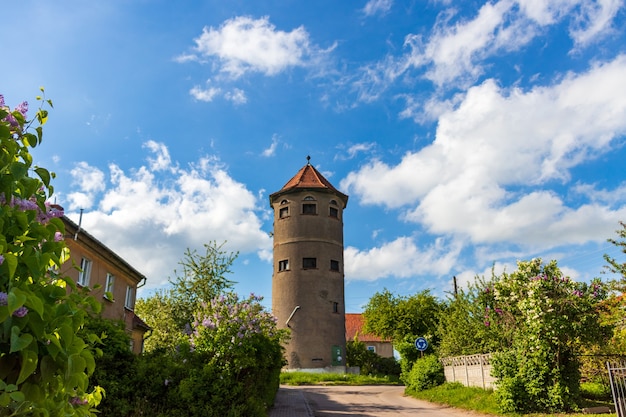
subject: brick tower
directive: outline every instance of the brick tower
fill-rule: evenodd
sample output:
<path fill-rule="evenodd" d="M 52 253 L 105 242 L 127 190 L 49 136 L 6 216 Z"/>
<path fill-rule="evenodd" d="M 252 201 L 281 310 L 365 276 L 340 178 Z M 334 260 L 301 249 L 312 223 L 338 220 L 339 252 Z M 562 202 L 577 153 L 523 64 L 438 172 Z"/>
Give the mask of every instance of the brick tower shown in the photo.
<path fill-rule="evenodd" d="M 340 192 L 310 164 L 310 157 L 307 157 L 307 163 L 281 190 L 270 195 L 270 204 L 274 211 L 272 302 L 273 315 L 278 319 L 278 328 L 290 328 L 291 337 L 285 348 L 289 369 L 305 369 L 345 367 L 345 317 L 343 251 L 343 212 L 347 204 L 348 196 Z"/>

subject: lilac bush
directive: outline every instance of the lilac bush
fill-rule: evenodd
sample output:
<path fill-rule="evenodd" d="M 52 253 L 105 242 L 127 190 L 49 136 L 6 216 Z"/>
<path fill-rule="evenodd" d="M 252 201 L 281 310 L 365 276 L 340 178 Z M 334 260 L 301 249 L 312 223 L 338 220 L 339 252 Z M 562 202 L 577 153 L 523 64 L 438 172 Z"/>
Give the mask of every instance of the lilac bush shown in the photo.
<path fill-rule="evenodd" d="M 78 290 L 74 282 L 66 276 L 55 273 L 70 255 L 63 239 L 64 225 L 60 218 L 63 214 L 62 209 L 47 202 L 54 191 L 50 181 L 55 175 L 44 168 L 34 165 L 30 149 L 40 144 L 48 114 L 43 105 L 53 106 L 51 101 L 38 97 L 41 104 L 32 120 L 28 120 L 28 103 L 24 102 L 12 109 L 6 105 L 4 96 L 0 95 L 0 139 L 2 151 L 0 155 L 0 415 L 23 416 L 90 416 L 103 395 L 99 387 L 88 392 L 88 378 L 94 368 L 94 350 L 91 344 L 99 339 L 94 334 L 86 334 L 85 340 L 78 335 L 90 310 L 97 310 L 99 305 L 94 298 Z"/>

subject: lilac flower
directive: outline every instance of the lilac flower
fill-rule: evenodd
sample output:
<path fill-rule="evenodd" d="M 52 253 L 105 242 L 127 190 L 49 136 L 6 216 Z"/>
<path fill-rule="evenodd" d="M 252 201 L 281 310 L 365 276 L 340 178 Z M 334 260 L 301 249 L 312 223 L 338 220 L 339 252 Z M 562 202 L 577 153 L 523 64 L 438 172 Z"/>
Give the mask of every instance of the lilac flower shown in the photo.
<path fill-rule="evenodd" d="M 23 317 L 27 314 L 29 310 L 24 306 L 22 306 L 13 312 L 13 316 L 18 317 Z"/>
<path fill-rule="evenodd" d="M 59 242 L 63 240 L 63 234 L 61 232 L 57 231 L 58 232 L 55 232 L 54 240 L 55 242 Z"/>
<path fill-rule="evenodd" d="M 69 401 L 71 405 L 76 406 L 80 406 L 85 405 L 89 402 L 88 401 L 87 399 L 83 399 L 79 397 L 72 397 Z"/>
<path fill-rule="evenodd" d="M 4 292 L 0 292 L 0 306 L 4 306 L 8 305 L 8 294 Z"/>
<path fill-rule="evenodd" d="M 490 322 L 489 321 L 485 321 L 484 323 L 486 327 L 489 327 L 490 326 Z"/>
<path fill-rule="evenodd" d="M 28 106 L 28 102 L 26 101 L 24 101 L 18 105 L 15 110 L 16 110 L 21 113 L 24 117 L 25 119 L 27 116 Z"/>
<path fill-rule="evenodd" d="M 3 257 L 5 256 L 0 255 L 0 265 L 2 265 L 2 262 L 3 264 L 5 258 Z"/>

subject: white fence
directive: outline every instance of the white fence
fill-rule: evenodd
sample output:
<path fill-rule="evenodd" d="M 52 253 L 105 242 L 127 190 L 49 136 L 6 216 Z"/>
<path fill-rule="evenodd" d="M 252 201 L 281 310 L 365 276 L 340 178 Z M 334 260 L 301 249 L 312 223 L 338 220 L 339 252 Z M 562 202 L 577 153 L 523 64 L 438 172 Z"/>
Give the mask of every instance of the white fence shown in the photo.
<path fill-rule="evenodd" d="M 486 389 L 495 389 L 495 378 L 491 376 L 491 369 L 490 354 L 481 354 L 475 355 L 441 358 L 440 360 L 444 367 L 445 376 L 447 382 L 459 382 L 466 386 L 474 386 Z"/>

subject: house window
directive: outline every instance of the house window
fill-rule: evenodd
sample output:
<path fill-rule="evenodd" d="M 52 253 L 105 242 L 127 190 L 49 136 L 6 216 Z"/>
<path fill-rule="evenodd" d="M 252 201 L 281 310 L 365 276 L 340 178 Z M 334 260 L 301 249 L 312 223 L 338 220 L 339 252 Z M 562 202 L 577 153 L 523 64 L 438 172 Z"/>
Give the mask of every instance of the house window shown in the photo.
<path fill-rule="evenodd" d="M 331 260 L 330 263 L 330 270 L 333 271 L 339 271 L 339 261 L 335 260 Z"/>
<path fill-rule="evenodd" d="M 134 309 L 135 295 L 135 288 L 129 285 L 126 290 L 125 304 L 125 308 L 132 310 Z"/>
<path fill-rule="evenodd" d="M 334 207 L 330 207 L 329 209 L 329 213 L 330 217 L 337 218 L 338 218 L 338 209 Z"/>
<path fill-rule="evenodd" d="M 302 205 L 302 214 L 312 214 L 312 215 L 316 214 L 316 204 L 306 203 Z"/>
<path fill-rule="evenodd" d="M 104 298 L 110 301 L 113 301 L 113 295 L 115 276 L 109 273 L 107 273 L 106 281 L 104 290 L 105 290 Z"/>
<path fill-rule="evenodd" d="M 289 264 L 288 260 L 281 260 L 280 262 L 279 260 L 278 267 L 279 271 L 284 271 L 289 270 Z"/>
<path fill-rule="evenodd" d="M 316 263 L 316 258 L 303 258 L 303 269 L 315 269 L 317 268 Z"/>
<path fill-rule="evenodd" d="M 333 313 L 339 313 L 339 303 L 337 302 L 333 302 Z"/>
<path fill-rule="evenodd" d="M 80 268 L 81 270 L 78 277 L 77 283 L 82 286 L 85 287 L 89 285 L 90 278 L 92 266 L 92 261 L 86 258 L 82 258 Z"/>
<path fill-rule="evenodd" d="M 367 350 L 372 352 L 376 353 L 376 348 L 377 347 L 373 346 L 369 345 L 371 346 L 367 346 Z"/>
<path fill-rule="evenodd" d="M 281 207 L 279 211 L 279 218 L 283 218 L 288 217 L 289 213 L 289 207 Z"/>

